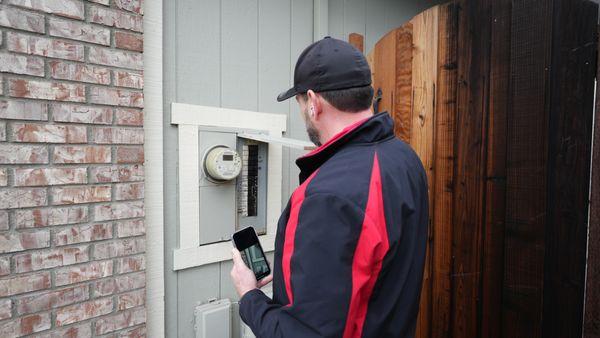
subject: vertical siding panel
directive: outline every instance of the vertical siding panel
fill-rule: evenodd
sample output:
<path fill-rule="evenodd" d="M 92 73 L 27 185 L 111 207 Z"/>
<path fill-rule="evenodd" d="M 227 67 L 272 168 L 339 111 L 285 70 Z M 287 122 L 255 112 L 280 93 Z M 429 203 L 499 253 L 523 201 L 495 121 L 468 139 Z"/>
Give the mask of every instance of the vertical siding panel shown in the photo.
<path fill-rule="evenodd" d="M 344 30 L 343 41 L 348 41 L 349 33 L 358 33 L 364 36 L 365 35 L 366 19 L 366 0 L 345 0 L 344 21 Z"/>
<path fill-rule="evenodd" d="M 344 39 L 345 31 L 344 23 L 345 17 L 345 0 L 328 0 L 328 27 L 329 35 L 335 38 Z"/>
<path fill-rule="evenodd" d="M 285 115 L 289 116 L 289 106 L 286 102 L 281 103 L 277 102 L 276 97 L 281 91 L 287 89 L 289 85 L 290 76 L 289 71 L 291 66 L 290 53 L 290 30 L 291 24 L 288 16 L 281 15 L 281 13 L 290 13 L 290 0 L 260 0 L 258 16 L 259 20 L 258 25 L 258 110 L 262 112 L 286 114 Z"/>
<path fill-rule="evenodd" d="M 203 0 L 200 5 L 195 0 L 178 0 L 177 5 L 177 17 L 176 30 L 177 52 L 175 56 L 177 60 L 177 79 L 176 83 L 177 91 L 177 102 L 215 106 L 220 106 L 220 90 L 221 84 L 220 71 L 221 58 L 220 47 L 221 41 L 219 16 L 214 14 L 220 12 L 220 0 Z"/>
<path fill-rule="evenodd" d="M 222 92 L 221 103 L 222 107 L 238 109 L 253 110 L 258 110 L 258 21 L 258 0 L 223 0 L 221 16 L 222 38 L 221 88 Z"/>
<path fill-rule="evenodd" d="M 312 2 L 308 5 L 304 0 L 292 0 L 291 5 L 292 20 L 291 27 L 291 45 L 290 84 L 293 84 L 293 74 L 296 61 L 301 52 L 313 41 L 313 11 Z M 290 112 L 288 134 L 289 137 L 294 138 L 308 140 L 305 129 L 304 123 L 300 114 L 299 108 L 294 98 L 288 99 L 290 106 Z M 287 197 L 298 186 L 298 179 L 299 171 L 297 167 L 294 163 L 295 159 L 305 152 L 290 148 L 289 163 L 289 188 Z M 284 206 L 287 204 L 287 198 L 281 205 Z"/>

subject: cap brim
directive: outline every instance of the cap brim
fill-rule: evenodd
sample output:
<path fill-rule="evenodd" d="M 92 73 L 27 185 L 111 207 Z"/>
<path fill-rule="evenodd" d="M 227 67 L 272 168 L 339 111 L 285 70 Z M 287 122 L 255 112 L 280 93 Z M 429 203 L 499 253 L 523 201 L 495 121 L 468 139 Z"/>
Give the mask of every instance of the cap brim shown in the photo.
<path fill-rule="evenodd" d="M 298 94 L 297 90 L 294 88 L 290 88 L 290 89 L 286 91 L 279 94 L 277 98 L 277 101 L 280 102 L 288 99 Z"/>

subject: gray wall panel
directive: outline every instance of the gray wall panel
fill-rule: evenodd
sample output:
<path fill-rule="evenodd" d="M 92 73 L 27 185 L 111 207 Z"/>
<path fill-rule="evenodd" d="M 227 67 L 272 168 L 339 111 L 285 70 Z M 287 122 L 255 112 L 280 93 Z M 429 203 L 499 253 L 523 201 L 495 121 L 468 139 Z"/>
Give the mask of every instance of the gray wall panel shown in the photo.
<path fill-rule="evenodd" d="M 304 124 L 294 98 L 281 104 L 275 101 L 276 94 L 292 85 L 295 62 L 302 50 L 313 41 L 313 0 L 170 0 L 164 2 L 164 121 L 165 243 L 166 331 L 168 337 L 193 337 L 193 311 L 196 304 L 214 298 L 229 298 L 237 300 L 234 289 L 229 278 L 230 262 L 215 264 L 173 272 L 173 249 L 177 248 L 178 224 L 176 191 L 177 183 L 177 128 L 170 125 L 170 102 L 178 102 L 284 114 L 288 116 L 287 137 L 307 139 Z M 351 31 L 365 35 L 365 44 L 367 52 L 377 40 L 387 32 L 431 5 L 427 1 L 410 0 L 328 0 L 328 23 L 329 35 L 346 40 Z M 283 168 L 282 205 L 286 205 L 289 196 L 298 184 L 298 170 L 293 162 L 302 152 L 283 149 Z M 234 333 L 238 334 L 239 318 L 234 318 Z M 272 264 L 272 253 L 268 257 Z"/>

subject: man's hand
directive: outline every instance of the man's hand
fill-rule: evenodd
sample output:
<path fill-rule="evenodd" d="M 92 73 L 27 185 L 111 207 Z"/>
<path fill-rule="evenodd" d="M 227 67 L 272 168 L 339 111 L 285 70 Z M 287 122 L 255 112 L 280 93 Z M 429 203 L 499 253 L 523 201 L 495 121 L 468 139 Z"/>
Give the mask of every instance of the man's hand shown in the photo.
<path fill-rule="evenodd" d="M 272 281 L 272 274 L 264 278 L 258 283 L 253 272 L 253 271 L 246 266 L 242 258 L 240 253 L 237 249 L 233 248 L 232 251 L 233 261 L 233 265 L 232 269 L 230 273 L 233 283 L 240 298 L 247 292 L 257 288 L 261 288 L 266 285 Z"/>

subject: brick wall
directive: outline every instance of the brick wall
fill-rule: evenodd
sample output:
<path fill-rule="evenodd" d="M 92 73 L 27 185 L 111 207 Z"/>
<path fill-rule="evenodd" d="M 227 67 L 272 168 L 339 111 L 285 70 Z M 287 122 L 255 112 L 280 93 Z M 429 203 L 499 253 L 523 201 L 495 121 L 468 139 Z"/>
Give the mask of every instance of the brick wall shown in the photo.
<path fill-rule="evenodd" d="M 145 336 L 145 266 L 143 118 L 142 0 L 0 0 L 0 337 L 14 337 L 32 334 L 42 337 Z"/>

